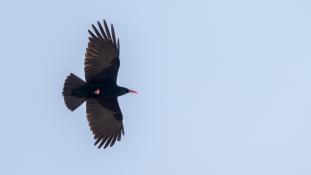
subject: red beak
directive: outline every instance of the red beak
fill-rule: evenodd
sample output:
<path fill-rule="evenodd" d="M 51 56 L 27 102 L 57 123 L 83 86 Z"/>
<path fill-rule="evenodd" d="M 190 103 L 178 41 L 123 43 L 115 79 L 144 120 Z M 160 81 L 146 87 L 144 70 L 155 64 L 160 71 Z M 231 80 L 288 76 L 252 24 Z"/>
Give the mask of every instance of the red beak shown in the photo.
<path fill-rule="evenodd" d="M 137 95 L 138 92 L 133 90 L 129 90 L 129 93 L 136 93 Z"/>

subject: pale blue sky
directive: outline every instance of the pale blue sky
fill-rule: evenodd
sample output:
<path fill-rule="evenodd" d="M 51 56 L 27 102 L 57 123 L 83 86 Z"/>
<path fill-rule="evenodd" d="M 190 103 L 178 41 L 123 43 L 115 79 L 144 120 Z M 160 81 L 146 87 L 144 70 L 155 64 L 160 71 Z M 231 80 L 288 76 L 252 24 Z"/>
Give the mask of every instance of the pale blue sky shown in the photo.
<path fill-rule="evenodd" d="M 26 1 L 0 0 L 0 11 L 1 85 L 2 107 L 0 129 L 0 174 L 13 174 L 50 175 L 61 174 L 168 175 L 210 174 L 215 175 L 311 175 L 311 169 L 311 85 L 310 81 L 311 69 L 311 2 L 306 0 L 264 0 L 256 1 L 238 0 L 234 1 L 226 0 L 212 1 L 208 0 L 174 1 L 161 0 L 153 1 L 134 0 L 128 1 L 72 1 L 55 0 L 48 2 L 30 0 Z M 84 56 L 88 35 L 87 31 L 93 23 L 103 18 L 114 25 L 121 44 L 121 69 L 119 75 L 119 84 L 139 91 L 139 95 L 127 95 L 119 98 L 124 117 L 125 137 L 109 149 L 99 150 L 93 146 L 94 141 L 85 116 L 85 104 L 73 113 L 65 107 L 61 93 L 65 77 L 71 72 L 84 78 L 83 68 Z"/>

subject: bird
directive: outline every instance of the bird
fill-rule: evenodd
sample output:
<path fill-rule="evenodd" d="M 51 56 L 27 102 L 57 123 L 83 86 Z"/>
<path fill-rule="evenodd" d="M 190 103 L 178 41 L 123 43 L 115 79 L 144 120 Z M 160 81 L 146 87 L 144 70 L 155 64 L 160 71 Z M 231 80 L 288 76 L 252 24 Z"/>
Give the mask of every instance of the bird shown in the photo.
<path fill-rule="evenodd" d="M 73 111 L 85 102 L 86 102 L 86 115 L 90 129 L 94 136 L 95 141 L 94 145 L 104 149 L 115 144 L 116 141 L 120 141 L 123 134 L 124 136 L 123 117 L 118 101 L 118 97 L 130 93 L 136 93 L 138 92 L 118 85 L 117 82 L 118 71 L 120 66 L 120 61 L 119 57 L 120 53 L 120 43 L 116 36 L 113 24 L 111 24 L 109 30 L 107 23 L 104 19 L 101 24 L 98 20 L 97 23 L 97 28 L 93 23 L 92 26 L 93 31 L 88 30 L 89 36 L 88 47 L 87 45 L 84 62 L 85 81 L 74 74 L 70 73 L 65 80 L 62 93 L 66 107 L 70 110 Z"/>

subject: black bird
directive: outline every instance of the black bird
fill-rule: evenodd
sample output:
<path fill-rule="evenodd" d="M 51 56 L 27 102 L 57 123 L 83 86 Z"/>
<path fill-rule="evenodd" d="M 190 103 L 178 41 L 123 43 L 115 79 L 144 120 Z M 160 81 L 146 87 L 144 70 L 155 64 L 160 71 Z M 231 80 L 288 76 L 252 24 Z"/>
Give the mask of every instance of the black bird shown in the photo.
<path fill-rule="evenodd" d="M 84 68 L 86 82 L 81 79 L 72 73 L 67 78 L 65 81 L 63 91 L 63 95 L 66 106 L 72 111 L 73 111 L 86 101 L 86 110 L 88 122 L 96 140 L 94 145 L 99 144 L 98 148 L 115 145 L 116 140 L 120 141 L 122 133 L 124 136 L 124 129 L 122 121 L 123 117 L 119 106 L 117 97 L 129 93 L 136 93 L 138 92 L 117 85 L 117 75 L 120 64 L 119 55 L 120 50 L 119 39 L 116 39 L 114 28 L 112 24 L 110 30 L 105 20 L 103 21 L 104 29 L 99 21 L 97 29 L 93 24 L 92 27 L 95 33 L 89 30 L 88 31 L 90 35 L 87 49 L 86 50 Z"/>

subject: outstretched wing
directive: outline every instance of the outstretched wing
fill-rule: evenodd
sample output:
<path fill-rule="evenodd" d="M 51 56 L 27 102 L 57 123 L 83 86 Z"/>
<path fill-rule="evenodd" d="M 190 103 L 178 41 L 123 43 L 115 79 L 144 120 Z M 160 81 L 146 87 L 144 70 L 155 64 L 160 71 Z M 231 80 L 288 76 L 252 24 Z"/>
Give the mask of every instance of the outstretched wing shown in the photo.
<path fill-rule="evenodd" d="M 100 82 L 109 79 L 115 82 L 117 78 L 118 71 L 120 63 L 119 56 L 119 39 L 116 39 L 114 28 L 111 23 L 111 33 L 108 26 L 104 19 L 104 29 L 99 21 L 98 23 L 98 30 L 93 24 L 92 27 L 95 33 L 95 35 L 92 31 L 88 30 L 89 34 L 90 34 L 88 46 L 86 50 L 85 59 L 85 68 L 84 66 L 85 74 L 85 78 L 87 82 Z"/>
<path fill-rule="evenodd" d="M 117 99 L 113 99 L 109 101 L 103 102 L 96 99 L 91 98 L 86 100 L 86 106 L 87 118 L 89 122 L 89 125 L 93 133 L 96 140 L 95 145 L 99 144 L 98 148 L 111 146 L 116 142 L 116 140 L 120 141 L 121 139 L 121 135 L 123 134 L 124 136 L 124 130 L 122 120 L 122 115 Z"/>

